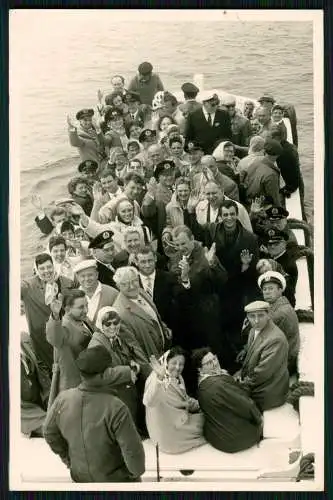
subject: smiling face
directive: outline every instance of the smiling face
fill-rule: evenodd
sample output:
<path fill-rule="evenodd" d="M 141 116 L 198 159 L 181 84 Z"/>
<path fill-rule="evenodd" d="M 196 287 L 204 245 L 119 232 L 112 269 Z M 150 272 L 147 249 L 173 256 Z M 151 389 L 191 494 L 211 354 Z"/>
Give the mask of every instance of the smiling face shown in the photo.
<path fill-rule="evenodd" d="M 132 180 L 128 182 L 124 189 L 124 191 L 129 200 L 136 200 L 139 196 L 142 190 L 142 186 L 138 183 L 137 183 L 133 180 Z"/>
<path fill-rule="evenodd" d="M 137 124 L 132 124 L 130 128 L 130 138 L 138 140 L 140 135 L 142 131 L 142 127 L 141 126 Z"/>
<path fill-rule="evenodd" d="M 111 81 L 111 83 L 115 91 L 122 91 L 124 88 L 124 81 L 119 77 L 113 77 Z"/>
<path fill-rule="evenodd" d="M 255 311 L 247 314 L 247 317 L 250 323 L 252 328 L 256 330 L 261 331 L 267 324 L 269 320 L 269 315 L 267 310 L 258 310 L 260 311 Z"/>
<path fill-rule="evenodd" d="M 95 248 L 93 252 L 96 259 L 102 262 L 108 263 L 112 263 L 113 259 L 115 255 L 115 246 L 113 242 L 109 242 L 104 245 L 103 248 L 96 249 Z"/>
<path fill-rule="evenodd" d="M 149 148 L 148 153 L 148 157 L 152 164 L 155 165 L 156 165 L 163 160 L 163 158 L 162 149 L 159 147 L 157 146 L 153 146 Z"/>
<path fill-rule="evenodd" d="M 125 277 L 118 283 L 118 287 L 120 291 L 121 292 L 127 297 L 131 299 L 135 299 L 138 297 L 140 288 L 139 278 L 133 274 L 130 275 Z"/>
<path fill-rule="evenodd" d="M 181 142 L 173 142 L 171 146 L 170 147 L 170 151 L 173 156 L 177 158 L 181 158 L 183 154 L 183 147 Z"/>
<path fill-rule="evenodd" d="M 115 337 L 119 334 L 121 322 L 119 315 L 117 315 L 113 313 L 111 318 L 110 314 L 106 313 L 104 317 L 102 319 L 102 331 L 107 338 L 111 339 Z"/>
<path fill-rule="evenodd" d="M 160 129 L 161 131 L 165 131 L 169 125 L 173 124 L 173 120 L 170 117 L 166 116 L 161 120 L 160 125 Z"/>
<path fill-rule="evenodd" d="M 179 377 L 182 373 L 185 365 L 185 358 L 184 356 L 179 354 L 174 356 L 170 359 L 168 360 L 167 365 L 167 369 L 170 376 L 175 378 Z"/>
<path fill-rule="evenodd" d="M 55 262 L 59 263 L 60 264 L 64 262 L 66 255 L 66 248 L 64 244 L 58 244 L 60 245 L 55 245 L 52 249 L 50 253 Z"/>
<path fill-rule="evenodd" d="M 237 215 L 235 207 L 232 206 L 228 208 L 226 207 L 222 207 L 222 211 L 221 216 L 223 224 L 226 230 L 230 232 L 234 231 L 236 229 L 237 221 Z"/>
<path fill-rule="evenodd" d="M 226 145 L 228 146 L 225 146 L 223 151 L 224 153 L 224 159 L 227 161 L 231 161 L 233 159 L 234 153 L 234 147 L 230 145 Z"/>
<path fill-rule="evenodd" d="M 92 117 L 87 117 L 80 119 L 79 122 L 82 129 L 87 130 L 91 129 L 92 127 Z"/>
<path fill-rule="evenodd" d="M 283 117 L 283 113 L 282 110 L 278 109 L 274 109 L 272 112 L 272 118 L 273 122 L 279 122 L 281 121 Z"/>
<path fill-rule="evenodd" d="M 256 115 L 258 122 L 262 125 L 266 125 L 270 120 L 270 111 L 268 108 L 264 107 L 259 107 L 261 108 L 258 108 Z"/>
<path fill-rule="evenodd" d="M 177 198 L 181 204 L 187 204 L 188 201 L 190 197 L 190 186 L 186 183 L 182 183 L 184 184 L 179 184 L 176 188 L 176 194 Z"/>
<path fill-rule="evenodd" d="M 283 253 L 286 249 L 286 241 L 284 240 L 277 240 L 279 241 L 274 241 L 267 243 L 267 249 L 271 257 L 276 257 Z"/>
<path fill-rule="evenodd" d="M 131 160 L 137 155 L 140 153 L 140 148 L 139 144 L 132 143 L 128 148 L 128 159 Z"/>
<path fill-rule="evenodd" d="M 155 270 L 156 264 L 156 257 L 153 252 L 145 253 L 140 253 L 140 251 L 137 255 L 137 266 L 139 270 L 144 276 L 148 276 L 152 274 Z"/>
<path fill-rule="evenodd" d="M 131 160 L 129 164 L 127 170 L 129 172 L 134 172 L 142 176 L 144 176 L 144 170 L 142 166 L 140 161 L 135 160 Z"/>
<path fill-rule="evenodd" d="M 49 282 L 53 281 L 54 273 L 54 266 L 51 260 L 48 260 L 43 263 L 38 265 L 37 268 L 38 274 L 39 276 L 42 281 Z"/>
<path fill-rule="evenodd" d="M 223 193 L 220 188 L 216 184 L 212 183 L 207 183 L 204 189 L 204 193 L 207 200 L 211 205 L 215 209 L 220 203 L 223 199 Z"/>
<path fill-rule="evenodd" d="M 134 210 L 132 204 L 128 201 L 123 200 L 125 201 L 121 202 L 120 202 L 117 208 L 117 214 L 119 219 L 126 224 L 130 224 L 133 220 L 134 214 Z"/>
<path fill-rule="evenodd" d="M 100 179 L 102 187 L 105 191 L 110 193 L 113 194 L 118 190 L 118 186 L 116 178 L 111 175 L 107 176 Z"/>
<path fill-rule="evenodd" d="M 170 189 L 172 188 L 175 182 L 175 173 L 173 169 L 168 173 L 160 174 L 158 180 L 160 184 Z"/>
<path fill-rule="evenodd" d="M 181 254 L 185 256 L 189 256 L 192 252 L 194 248 L 194 240 L 193 235 L 190 239 L 188 235 L 184 233 L 181 233 L 173 239 L 173 244 L 174 242 L 175 247 Z"/>
<path fill-rule="evenodd" d="M 87 184 L 83 183 L 78 183 L 76 186 L 73 194 L 81 197 L 85 197 L 87 196 L 89 192 Z"/>
<path fill-rule="evenodd" d="M 80 285 L 84 291 L 90 290 L 94 290 L 97 287 L 98 283 L 98 273 L 97 269 L 92 267 L 92 268 L 85 269 L 77 273 L 77 279 Z"/>
<path fill-rule="evenodd" d="M 142 243 L 140 234 L 137 232 L 132 232 L 127 234 L 124 238 L 124 242 L 126 249 L 129 253 L 136 253 L 140 248 Z"/>

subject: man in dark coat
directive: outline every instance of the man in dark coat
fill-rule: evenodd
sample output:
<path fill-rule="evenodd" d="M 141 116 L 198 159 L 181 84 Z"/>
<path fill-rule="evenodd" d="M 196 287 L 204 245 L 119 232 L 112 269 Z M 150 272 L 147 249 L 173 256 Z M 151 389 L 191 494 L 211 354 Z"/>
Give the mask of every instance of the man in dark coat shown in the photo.
<path fill-rule="evenodd" d="M 268 410 L 281 406 L 286 402 L 289 386 L 288 359 L 288 342 L 283 332 L 274 324 L 269 315 L 269 310 L 270 306 L 267 302 L 258 301 L 248 304 L 245 308 L 247 318 L 252 328 L 251 328 L 246 348 L 242 367 L 239 373 L 235 374 L 235 379 L 239 381 L 243 387 L 254 401 L 262 412 Z"/>
<path fill-rule="evenodd" d="M 223 362 L 227 369 L 233 370 L 233 361 L 241 347 L 242 341 L 240 334 L 244 316 L 243 309 L 246 303 L 256 296 L 257 282 L 256 266 L 259 256 L 259 250 L 256 236 L 245 229 L 238 220 L 238 206 L 233 200 L 225 200 L 221 205 L 221 216 L 222 222 L 209 224 L 205 228 L 205 244 L 209 249 L 214 242 L 216 246 L 216 255 L 220 262 L 227 272 L 228 279 L 224 289 L 219 291 L 222 314 L 221 326 L 224 338 L 224 352 L 222 356 Z"/>
<path fill-rule="evenodd" d="M 261 437 L 263 421 L 260 411 L 244 389 L 228 373 L 221 369 L 217 356 L 213 354 L 209 347 L 194 351 L 192 358 L 195 367 L 199 373 L 197 398 L 205 418 L 204 429 L 204 435 L 207 440 L 214 448 L 227 453 L 235 453 L 250 448 L 259 442 Z"/>
<path fill-rule="evenodd" d="M 128 91 L 135 92 L 139 94 L 142 104 L 151 106 L 154 95 L 159 91 L 163 91 L 164 87 L 162 82 L 158 74 L 153 72 L 153 65 L 149 62 L 142 62 L 138 67 L 138 73 L 130 82 L 128 86 Z"/>
<path fill-rule="evenodd" d="M 111 363 L 110 355 L 105 348 L 95 347 L 82 352 L 77 360 L 82 379 L 82 383 L 76 388 L 66 390 L 57 397 L 49 411 L 44 427 L 44 434 L 46 441 L 50 447 L 70 469 L 72 479 L 76 482 L 127 482 L 140 481 L 140 476 L 145 472 L 145 459 L 143 446 L 129 411 L 125 404 L 109 393 L 110 383 L 102 380 L 102 374 Z"/>
<path fill-rule="evenodd" d="M 46 415 L 47 404 L 50 388 L 50 380 L 39 366 L 32 344 L 30 337 L 27 332 L 21 332 L 21 432 L 32 437 L 42 437 L 42 428 Z"/>
<path fill-rule="evenodd" d="M 212 154 L 216 143 L 218 139 L 231 139 L 232 135 L 230 118 L 227 112 L 222 110 L 217 109 L 218 105 L 218 98 L 212 91 L 201 95 L 202 108 L 190 113 L 187 118 L 185 133 L 185 146 L 186 148 L 189 142 L 194 141 L 201 145 L 206 155 L 207 154 Z"/>
<path fill-rule="evenodd" d="M 285 139 L 281 130 L 278 125 L 272 125 L 270 132 L 271 138 L 279 142 L 283 151 L 276 161 L 278 167 L 285 184 L 281 191 L 284 196 L 288 197 L 299 188 L 302 196 L 302 193 L 304 196 L 304 187 L 301 174 L 299 157 L 298 152 L 296 147 Z"/>
<path fill-rule="evenodd" d="M 280 264 L 287 275 L 286 278 L 287 286 L 285 294 L 292 306 L 295 307 L 296 303 L 295 292 L 296 294 L 296 286 L 298 278 L 298 270 L 296 262 L 298 251 L 298 245 L 296 245 L 292 242 L 288 242 L 288 234 L 284 231 L 282 231 L 272 228 L 267 230 L 264 236 L 264 242 L 270 257 Z"/>
<path fill-rule="evenodd" d="M 179 344 L 185 349 L 190 350 L 204 346 L 208 341 L 219 354 L 224 350 L 221 342 L 220 327 L 221 318 L 218 292 L 224 285 L 227 280 L 227 272 L 221 264 L 215 254 L 215 245 L 208 251 L 204 249 L 200 243 L 195 241 L 193 234 L 187 226 L 178 226 L 173 231 L 173 241 L 179 253 L 178 260 L 178 275 L 181 286 L 176 299 L 176 310 L 173 334 L 174 338 L 174 344 Z"/>

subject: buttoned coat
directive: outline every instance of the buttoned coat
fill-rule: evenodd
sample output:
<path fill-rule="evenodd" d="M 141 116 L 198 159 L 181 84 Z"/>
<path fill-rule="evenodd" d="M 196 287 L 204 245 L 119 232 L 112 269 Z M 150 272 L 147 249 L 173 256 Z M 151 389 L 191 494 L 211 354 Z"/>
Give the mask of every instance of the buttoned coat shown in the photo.
<path fill-rule="evenodd" d="M 295 311 L 286 297 L 282 296 L 270 305 L 270 315 L 275 325 L 279 327 L 285 335 L 289 345 L 288 358 L 289 364 L 290 366 L 294 365 L 297 359 L 299 351 L 300 343 L 299 325 L 297 315 Z"/>
<path fill-rule="evenodd" d="M 146 381 L 143 402 L 146 407 L 146 420 L 148 432 L 150 437 L 154 443 L 159 445 L 160 450 L 166 453 L 181 453 L 197 447 L 206 443 L 203 434 L 203 425 L 204 421 L 202 413 L 190 413 L 188 407 L 190 399 L 184 387 L 172 380 L 166 385 L 157 378 L 156 374 L 153 371 Z"/>
<path fill-rule="evenodd" d="M 210 126 L 207 121 L 202 109 L 198 109 L 188 115 L 186 122 L 185 135 L 185 147 L 187 147 L 188 143 L 192 141 L 198 142 L 206 154 L 212 154 L 215 145 L 218 139 L 231 139 L 232 135 L 230 117 L 226 111 L 217 109 L 215 115 L 213 124 Z"/>
<path fill-rule="evenodd" d="M 244 386 L 248 388 L 250 395 L 262 412 L 263 411 L 278 407 L 285 403 L 289 388 L 288 357 L 288 343 L 285 334 L 274 324 L 272 320 L 269 320 L 266 326 L 256 337 L 253 342 L 254 334 L 253 328 L 250 332 L 247 347 L 247 351 L 241 371 L 241 377 L 244 382 Z"/>

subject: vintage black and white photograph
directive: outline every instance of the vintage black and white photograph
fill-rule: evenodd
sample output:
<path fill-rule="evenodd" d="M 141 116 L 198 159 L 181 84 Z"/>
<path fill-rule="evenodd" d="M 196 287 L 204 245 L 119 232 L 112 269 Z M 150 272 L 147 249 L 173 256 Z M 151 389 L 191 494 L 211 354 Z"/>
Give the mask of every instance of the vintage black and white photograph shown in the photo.
<path fill-rule="evenodd" d="M 323 104 L 323 15 L 321 11 L 136 10 L 21 9 L 9 13 L 10 69 L 10 488 L 17 490 L 113 491 L 118 490 L 276 490 L 311 491 L 323 489 L 324 425 L 324 344 L 323 185 L 324 163 Z"/>

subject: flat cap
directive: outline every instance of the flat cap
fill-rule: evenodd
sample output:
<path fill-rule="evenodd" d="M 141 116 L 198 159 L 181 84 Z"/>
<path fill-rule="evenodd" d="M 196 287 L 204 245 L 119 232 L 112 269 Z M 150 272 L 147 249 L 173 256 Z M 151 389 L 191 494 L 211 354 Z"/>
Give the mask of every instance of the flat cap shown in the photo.
<path fill-rule="evenodd" d="M 155 138 L 157 134 L 156 135 L 156 130 L 149 129 L 145 129 L 140 133 L 139 137 L 139 141 L 140 143 L 149 139 Z"/>
<path fill-rule="evenodd" d="M 158 180 L 160 175 L 163 174 L 168 174 L 170 175 L 174 173 L 176 167 L 174 161 L 172 160 L 163 160 L 162 162 L 158 163 L 154 172 L 154 176 L 156 180 Z"/>
<path fill-rule="evenodd" d="M 91 268 L 97 268 L 97 264 L 95 260 L 96 259 L 88 259 L 81 261 L 74 266 L 73 271 L 75 273 Z"/>
<path fill-rule="evenodd" d="M 279 142 L 273 139 L 269 138 L 268 137 L 265 141 L 264 147 L 264 151 L 268 154 L 272 156 L 279 156 L 283 153 L 283 149 Z"/>
<path fill-rule="evenodd" d="M 263 286 L 266 283 L 276 283 L 281 287 L 283 292 L 286 288 L 286 281 L 284 277 L 281 273 L 274 271 L 268 271 L 258 277 L 258 285 L 261 290 Z"/>
<path fill-rule="evenodd" d="M 92 160 L 86 160 L 82 162 L 81 162 L 78 167 L 78 171 L 81 173 L 85 171 L 94 172 L 96 172 L 98 168 L 98 164 L 96 161 Z"/>
<path fill-rule="evenodd" d="M 248 313 L 254 312 L 262 310 L 269 310 L 270 306 L 270 304 L 264 301 L 256 301 L 247 305 L 244 309 L 245 312 Z"/>
<path fill-rule="evenodd" d="M 80 353 L 76 360 L 76 364 L 81 373 L 85 375 L 91 376 L 102 373 L 112 364 L 112 359 L 107 349 L 101 346 L 96 346 L 85 350 Z"/>
<path fill-rule="evenodd" d="M 102 248 L 108 243 L 113 242 L 113 235 L 114 235 L 113 231 L 106 230 L 108 231 L 104 231 L 96 236 L 89 244 L 89 248 L 95 249 Z"/>
<path fill-rule="evenodd" d="M 288 237 L 287 233 L 274 228 L 269 228 L 271 229 L 266 230 L 264 236 L 266 243 L 272 243 L 284 240 L 287 241 Z"/>
<path fill-rule="evenodd" d="M 80 109 L 76 114 L 76 119 L 79 120 L 80 120 L 84 118 L 89 118 L 93 116 L 94 114 L 94 110 L 92 109 Z"/>
<path fill-rule="evenodd" d="M 144 75 L 148 74 L 152 72 L 153 68 L 152 64 L 149 62 L 143 62 L 138 66 L 138 70 L 140 74 Z"/>
<path fill-rule="evenodd" d="M 199 92 L 199 88 L 197 86 L 190 82 L 186 82 L 181 86 L 181 90 L 185 93 L 197 93 Z"/>
<path fill-rule="evenodd" d="M 269 94 L 263 94 L 258 100 L 259 103 L 266 102 L 271 102 L 273 105 L 275 102 L 275 100 L 273 96 Z"/>
<path fill-rule="evenodd" d="M 265 211 L 268 218 L 268 219 L 273 220 L 279 220 L 285 218 L 289 216 L 289 212 L 285 209 L 283 207 L 277 206 L 272 206 Z"/>

